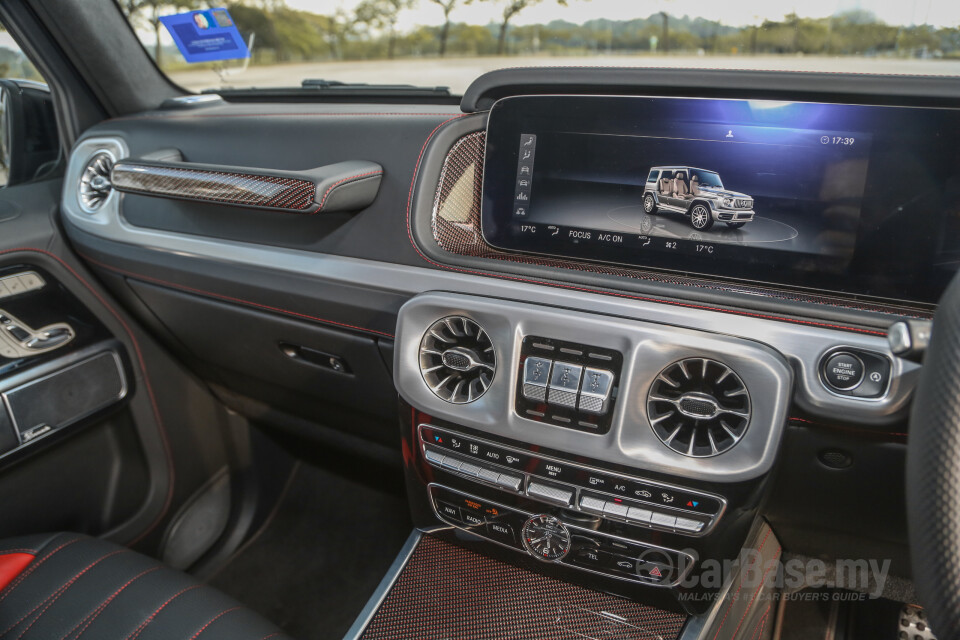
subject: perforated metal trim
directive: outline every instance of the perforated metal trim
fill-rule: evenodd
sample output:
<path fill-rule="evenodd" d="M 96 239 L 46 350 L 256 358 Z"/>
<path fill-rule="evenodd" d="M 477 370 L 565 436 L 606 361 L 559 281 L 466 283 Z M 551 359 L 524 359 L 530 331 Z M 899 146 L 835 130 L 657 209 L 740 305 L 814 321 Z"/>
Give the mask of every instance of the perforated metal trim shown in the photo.
<path fill-rule="evenodd" d="M 483 165 L 485 145 L 485 131 L 479 131 L 462 137 L 452 146 L 445 159 L 434 201 L 431 224 L 434 239 L 440 248 L 457 255 L 552 267 L 678 285 L 729 292 L 744 292 L 771 298 L 912 317 L 928 318 L 932 314 L 876 304 L 848 301 L 831 297 L 800 294 L 776 289 L 745 284 L 729 285 L 713 281 L 665 274 L 653 271 L 541 256 L 530 256 L 499 250 L 487 244 L 482 235 L 480 215 Z"/>
<path fill-rule="evenodd" d="M 576 637 L 676 640 L 686 619 L 683 615 L 654 608 L 577 586 L 496 560 L 426 534 L 413 553 L 403 571 L 362 635 L 363 640 L 421 640 L 427 638 L 469 638 L 473 640 L 565 640 Z"/>

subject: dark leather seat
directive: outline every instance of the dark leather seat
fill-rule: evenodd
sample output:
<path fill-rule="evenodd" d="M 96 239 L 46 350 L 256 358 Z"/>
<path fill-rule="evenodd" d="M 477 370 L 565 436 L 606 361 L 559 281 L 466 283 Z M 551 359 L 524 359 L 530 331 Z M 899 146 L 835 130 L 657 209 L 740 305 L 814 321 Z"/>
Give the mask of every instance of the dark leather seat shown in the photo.
<path fill-rule="evenodd" d="M 278 628 L 217 590 L 199 583 L 184 573 L 166 567 L 157 561 L 117 545 L 78 534 L 60 533 L 25 537 L 0 541 L 0 639 L 5 640 L 214 640 L 279 640 L 287 638 Z"/>

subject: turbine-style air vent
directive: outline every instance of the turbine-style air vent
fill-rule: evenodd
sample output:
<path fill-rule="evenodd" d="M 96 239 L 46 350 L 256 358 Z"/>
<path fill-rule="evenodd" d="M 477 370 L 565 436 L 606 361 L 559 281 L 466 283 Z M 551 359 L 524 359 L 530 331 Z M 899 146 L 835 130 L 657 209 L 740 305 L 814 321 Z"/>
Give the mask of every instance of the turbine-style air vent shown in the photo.
<path fill-rule="evenodd" d="M 657 437 L 673 450 L 690 457 L 710 457 L 726 452 L 741 440 L 749 425 L 751 408 L 749 394 L 742 380 L 732 369 L 717 361 L 704 358 L 690 358 L 671 364 L 659 374 L 650 389 L 647 406 L 648 418 Z"/>
<path fill-rule="evenodd" d="M 102 206 L 112 191 L 112 187 L 110 179 L 111 173 L 114 163 L 114 159 L 109 153 L 102 151 L 93 156 L 88 162 L 80 178 L 79 191 L 79 201 L 82 209 L 88 213 L 96 213 Z"/>
<path fill-rule="evenodd" d="M 468 318 L 460 316 L 451 316 L 435 322 L 423 336 L 420 347 L 419 364 L 423 378 L 435 395 L 448 402 L 459 404 L 473 402 L 482 396 L 490 386 L 496 371 L 496 361 L 494 347 L 489 337 L 479 324 Z"/>

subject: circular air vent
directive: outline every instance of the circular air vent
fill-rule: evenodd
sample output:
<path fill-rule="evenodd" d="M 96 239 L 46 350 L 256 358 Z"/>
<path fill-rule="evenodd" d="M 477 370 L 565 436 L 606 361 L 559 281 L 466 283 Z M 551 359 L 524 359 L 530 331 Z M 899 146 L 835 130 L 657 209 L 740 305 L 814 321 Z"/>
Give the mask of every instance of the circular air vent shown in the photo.
<path fill-rule="evenodd" d="M 751 408 L 749 394 L 742 380 L 732 369 L 717 361 L 704 358 L 690 358 L 672 364 L 659 374 L 650 389 L 647 406 L 647 414 L 655 433 L 662 442 L 675 451 L 690 457 L 709 457 L 726 452 L 742 439 L 749 425 Z"/>
<path fill-rule="evenodd" d="M 496 372 L 496 361 L 494 347 L 489 337 L 479 324 L 468 318 L 460 316 L 451 316 L 435 322 L 423 336 L 420 347 L 419 364 L 423 378 L 435 395 L 448 402 L 459 404 L 472 402 L 481 397 L 489 387 Z"/>
<path fill-rule="evenodd" d="M 79 201 L 82 209 L 88 213 L 96 213 L 102 206 L 111 193 L 112 189 L 110 178 L 114 162 L 113 156 L 109 152 L 101 151 L 93 156 L 88 162 L 80 178 L 79 191 Z"/>

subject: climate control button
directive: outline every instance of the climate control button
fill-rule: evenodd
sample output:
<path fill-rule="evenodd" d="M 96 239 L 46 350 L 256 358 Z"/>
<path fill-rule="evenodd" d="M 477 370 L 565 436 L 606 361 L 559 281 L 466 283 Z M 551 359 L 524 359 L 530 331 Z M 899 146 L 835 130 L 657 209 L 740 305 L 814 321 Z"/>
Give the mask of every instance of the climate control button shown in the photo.
<path fill-rule="evenodd" d="M 536 482 L 530 482 L 527 488 L 527 496 L 539 499 L 563 506 L 570 506 L 573 496 L 573 492 L 568 490 Z"/>

